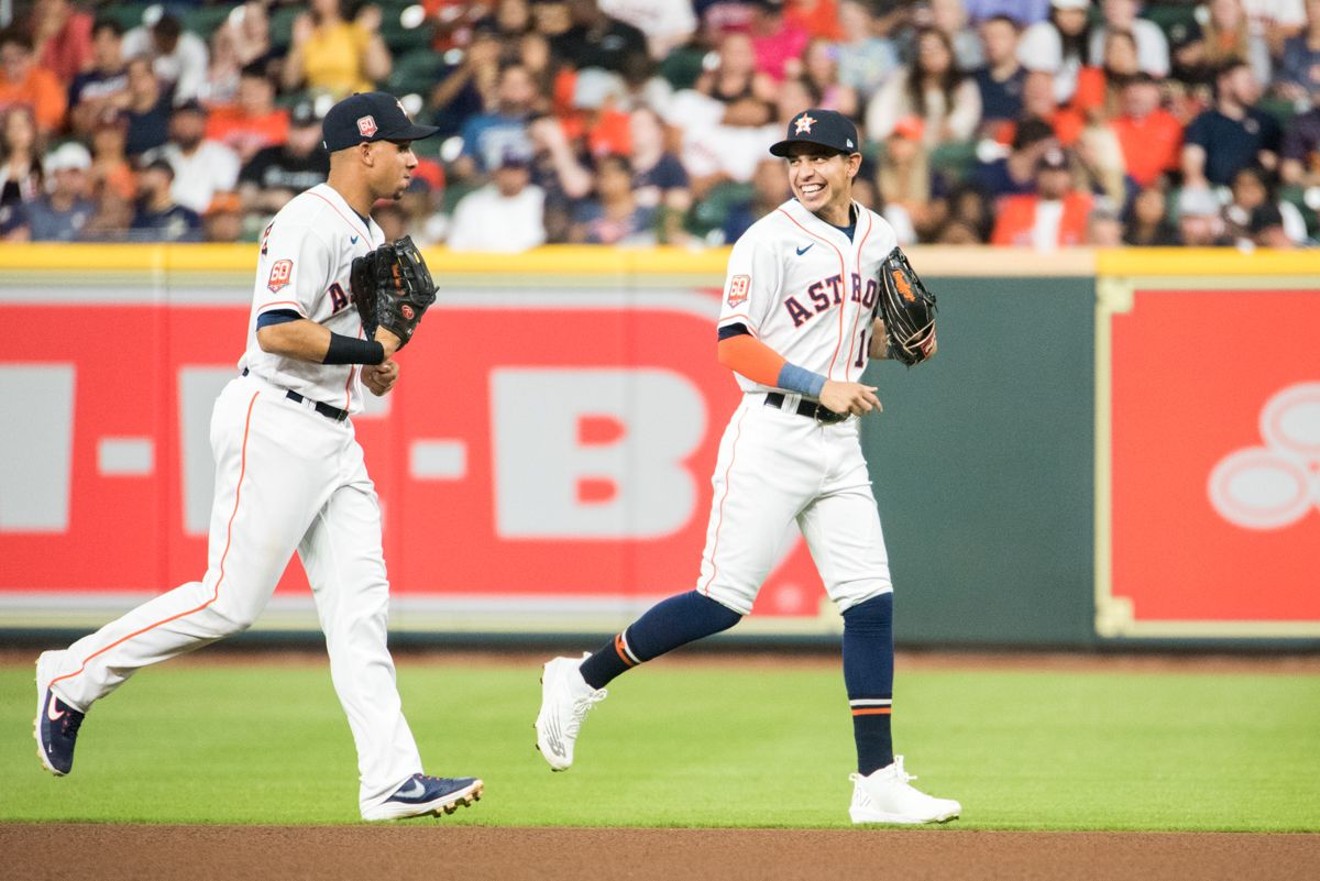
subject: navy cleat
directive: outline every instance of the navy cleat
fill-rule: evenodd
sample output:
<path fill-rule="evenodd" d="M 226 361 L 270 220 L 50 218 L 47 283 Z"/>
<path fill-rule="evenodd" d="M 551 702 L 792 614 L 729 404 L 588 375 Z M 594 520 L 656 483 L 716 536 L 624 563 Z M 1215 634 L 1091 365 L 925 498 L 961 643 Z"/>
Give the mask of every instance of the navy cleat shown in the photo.
<path fill-rule="evenodd" d="M 34 735 L 38 744 L 38 754 L 44 768 L 56 776 L 65 776 L 71 770 L 78 731 L 85 717 L 85 713 L 64 702 L 48 687 L 52 676 L 48 671 L 54 660 L 55 652 L 45 652 L 38 658 L 36 678 L 37 692 L 37 713 L 34 723 Z"/>
<path fill-rule="evenodd" d="M 472 805 L 482 796 L 484 783 L 478 778 L 439 778 L 417 773 L 401 786 L 394 794 L 378 805 L 362 812 L 363 819 L 369 821 L 389 820 L 431 815 L 437 816 L 454 813 L 458 808 Z"/>

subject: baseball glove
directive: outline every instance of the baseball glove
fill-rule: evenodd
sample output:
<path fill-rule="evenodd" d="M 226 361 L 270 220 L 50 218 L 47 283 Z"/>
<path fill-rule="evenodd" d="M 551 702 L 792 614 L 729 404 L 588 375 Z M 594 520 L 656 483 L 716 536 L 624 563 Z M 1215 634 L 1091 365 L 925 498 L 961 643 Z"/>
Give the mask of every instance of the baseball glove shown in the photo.
<path fill-rule="evenodd" d="M 400 350 L 410 339 L 428 307 L 436 301 L 436 286 L 420 252 L 409 236 L 387 243 L 365 255 L 354 259 L 350 274 L 352 299 L 359 312 L 367 339 L 373 339 L 377 327 L 383 327 L 400 337 Z"/>
<path fill-rule="evenodd" d="M 901 250 L 895 247 L 881 264 L 879 305 L 880 317 L 884 320 L 888 339 L 888 356 L 910 367 L 933 357 L 936 345 L 935 312 L 937 299 L 924 285 Z"/>

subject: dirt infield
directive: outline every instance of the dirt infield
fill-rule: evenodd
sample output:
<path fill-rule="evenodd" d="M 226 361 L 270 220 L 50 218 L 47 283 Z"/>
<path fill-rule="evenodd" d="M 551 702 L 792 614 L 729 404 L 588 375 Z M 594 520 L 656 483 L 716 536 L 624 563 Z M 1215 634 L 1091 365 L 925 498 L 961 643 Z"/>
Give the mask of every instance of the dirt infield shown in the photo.
<path fill-rule="evenodd" d="M 0 825 L 0 878 L 32 880 L 82 878 L 114 881 L 314 879 L 497 879 L 501 881 L 588 881 L 592 879 L 807 881 L 814 879 L 972 879 L 1026 881 L 1158 881 L 1187 878 L 1208 881 L 1313 879 L 1320 859 L 1320 835 L 1028 833 L 933 830 L 671 830 L 537 829 L 450 827 L 430 822 L 388 827 L 243 827 L 64 825 Z"/>

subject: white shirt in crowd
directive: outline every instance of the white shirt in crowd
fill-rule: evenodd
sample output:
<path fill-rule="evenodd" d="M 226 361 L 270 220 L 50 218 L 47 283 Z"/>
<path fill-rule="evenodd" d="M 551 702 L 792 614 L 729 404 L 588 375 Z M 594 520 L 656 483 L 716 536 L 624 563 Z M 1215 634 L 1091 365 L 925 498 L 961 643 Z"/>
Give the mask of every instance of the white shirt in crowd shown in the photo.
<path fill-rule="evenodd" d="M 454 208 L 447 245 L 454 251 L 477 251 L 515 253 L 535 248 L 545 242 L 544 215 L 545 194 L 539 186 L 527 185 L 516 195 L 505 198 L 494 184 L 488 184 L 462 197 Z"/>
<path fill-rule="evenodd" d="M 203 140 L 191 155 L 184 155 L 178 145 L 170 142 L 143 155 L 146 161 L 162 158 L 169 162 L 175 173 L 171 193 L 176 203 L 203 214 L 217 193 L 236 191 L 242 161 L 233 149 L 217 141 Z"/>

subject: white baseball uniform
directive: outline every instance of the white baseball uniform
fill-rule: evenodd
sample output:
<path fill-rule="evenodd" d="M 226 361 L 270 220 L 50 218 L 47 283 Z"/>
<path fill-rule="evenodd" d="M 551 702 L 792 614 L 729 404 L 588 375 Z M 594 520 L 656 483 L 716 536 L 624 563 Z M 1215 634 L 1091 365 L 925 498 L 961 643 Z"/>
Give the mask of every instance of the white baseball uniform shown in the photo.
<path fill-rule="evenodd" d="M 336 190 L 323 183 L 296 197 L 275 216 L 262 240 L 246 351 L 239 363 L 241 373 L 224 388 L 215 405 L 210 430 L 216 473 L 205 577 L 158 596 L 63 651 L 51 687 L 61 699 L 83 712 L 140 668 L 180 655 L 249 627 L 264 609 L 291 555 L 297 550 L 309 578 L 329 653 L 333 683 L 346 712 L 358 752 L 361 808 L 381 803 L 422 767 L 415 741 L 404 718 L 386 642 L 388 587 L 383 557 L 379 503 L 348 413 L 361 411 L 363 390 L 359 365 L 322 365 L 263 352 L 256 341 L 257 318 L 265 312 L 287 309 L 345 336 L 362 337 L 361 320 L 348 294 L 351 262 L 384 242 L 377 224 L 355 213 Z"/>
<path fill-rule="evenodd" d="M 796 519 L 831 598 L 844 610 L 892 589 L 880 521 L 861 447 L 856 416 L 829 425 L 797 412 L 802 396 L 773 389 L 735 373 L 744 395 L 721 440 L 713 482 L 714 493 L 697 590 L 742 614 L 748 614 L 761 585 L 773 568 L 791 523 Z M 866 366 L 877 299 L 879 266 L 896 245 L 896 235 L 884 218 L 854 203 L 856 224 L 852 239 L 791 199 L 748 229 L 734 245 L 728 267 L 719 327 L 741 324 L 756 338 L 793 364 L 836 381 L 858 382 Z M 778 407 L 767 402 L 767 393 L 783 400 Z"/>

